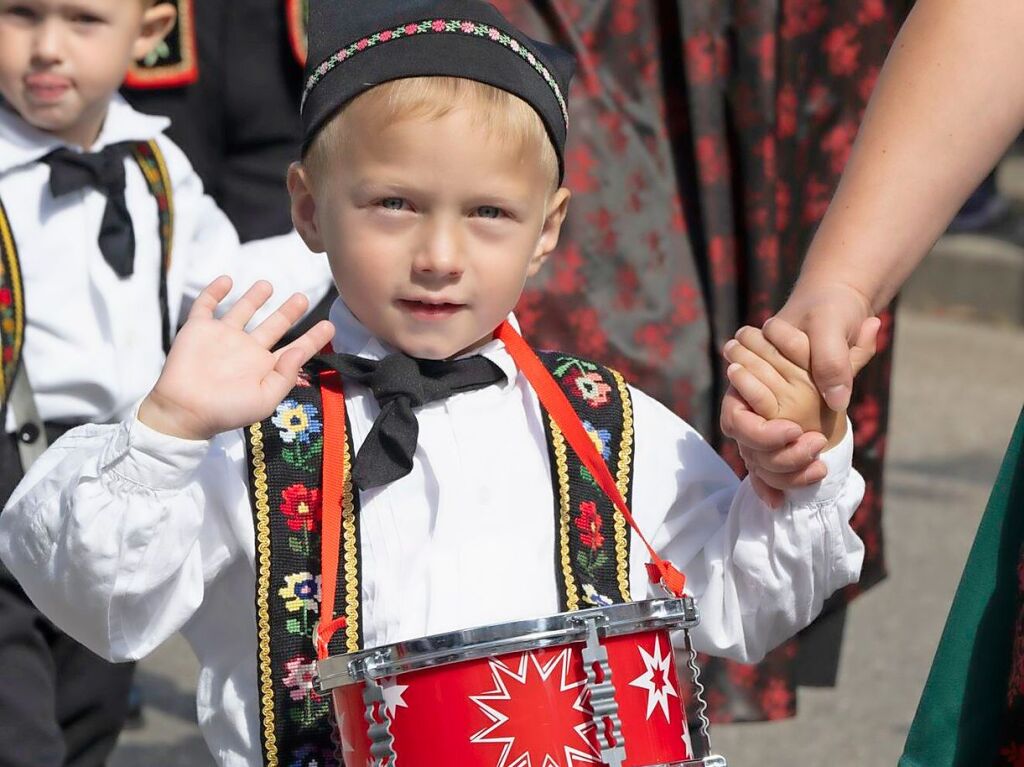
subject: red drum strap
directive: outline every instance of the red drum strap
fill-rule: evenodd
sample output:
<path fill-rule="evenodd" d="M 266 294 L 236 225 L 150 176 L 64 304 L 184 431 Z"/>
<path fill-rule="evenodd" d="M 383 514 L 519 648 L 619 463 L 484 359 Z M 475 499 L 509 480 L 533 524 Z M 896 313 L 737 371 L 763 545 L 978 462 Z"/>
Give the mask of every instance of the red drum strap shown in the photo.
<path fill-rule="evenodd" d="M 516 330 L 506 321 L 495 331 L 495 337 L 504 343 L 517 367 L 527 378 L 542 404 L 562 431 L 566 439 L 602 490 L 613 503 L 639 537 L 650 554 L 651 560 L 647 565 L 648 573 L 652 583 L 660 584 L 676 597 L 684 595 L 685 576 L 673 565 L 659 556 L 650 544 L 636 523 L 605 462 L 600 455 L 561 388 L 530 347 Z"/>
<path fill-rule="evenodd" d="M 344 617 L 335 618 L 334 613 L 337 575 L 341 544 L 342 507 L 345 482 L 344 450 L 347 441 L 345 402 L 340 375 L 335 371 L 326 371 L 320 375 L 322 398 L 324 438 L 323 443 L 321 567 L 322 571 L 320 616 L 314 641 L 319 660 L 328 658 L 330 640 L 337 631 L 345 627 L 346 621 Z"/>
<path fill-rule="evenodd" d="M 613 503 L 644 544 L 652 559 L 647 566 L 651 582 L 662 586 L 677 598 L 684 594 L 685 576 L 673 565 L 659 556 L 637 525 L 605 462 L 600 455 L 561 388 L 523 338 L 507 321 L 495 331 L 495 338 L 504 343 L 517 367 L 529 381 L 541 403 L 561 430 L 566 439 L 602 490 Z M 334 370 L 320 374 L 324 426 L 322 520 L 322 572 L 320 618 L 315 640 L 318 657 L 324 660 L 328 655 L 328 645 L 335 632 L 345 626 L 345 617 L 334 617 L 337 572 L 340 548 L 342 494 L 345 480 L 343 452 L 347 440 L 344 396 L 340 377 Z"/>

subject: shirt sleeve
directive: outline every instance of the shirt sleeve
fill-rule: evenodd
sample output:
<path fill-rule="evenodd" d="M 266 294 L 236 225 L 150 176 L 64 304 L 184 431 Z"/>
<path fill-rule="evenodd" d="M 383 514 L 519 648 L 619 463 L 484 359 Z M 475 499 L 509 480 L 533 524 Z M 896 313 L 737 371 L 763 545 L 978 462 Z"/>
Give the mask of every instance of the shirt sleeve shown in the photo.
<path fill-rule="evenodd" d="M 862 478 L 852 467 L 852 428 L 839 445 L 821 455 L 828 469 L 828 477 L 812 486 L 788 493 L 782 508 L 773 509 L 758 499 L 747 478 L 740 482 L 731 469 L 691 426 L 649 397 L 633 389 L 637 448 L 633 498 L 634 514 L 656 550 L 682 570 L 687 579 L 686 589 L 697 601 L 702 623 L 691 633 L 695 648 L 702 652 L 752 663 L 806 626 L 819 614 L 826 598 L 839 589 L 858 580 L 864 554 L 864 546 L 849 523 L 865 492 Z"/>
<path fill-rule="evenodd" d="M 0 518 L 0 556 L 34 604 L 61 629 L 101 656 L 116 662 L 141 658 L 182 628 L 203 602 L 205 589 L 240 551 L 238 526 L 251 525 L 242 459 L 243 447 L 240 432 L 221 435 L 210 442 L 189 442 L 157 433 L 133 418 L 117 425 L 87 425 L 74 429 L 53 444 L 34 465 L 14 493 Z"/>
<path fill-rule="evenodd" d="M 334 287 L 326 254 L 311 252 L 294 229 L 285 234 L 240 244 L 237 233 L 227 216 L 204 190 L 201 180 L 181 150 L 167 138 L 161 138 L 160 143 L 165 155 L 174 187 L 175 221 L 174 264 L 181 283 L 182 305 L 180 309 L 182 320 L 201 289 L 223 273 L 232 278 L 235 285 L 222 306 L 233 304 L 256 280 L 268 280 L 274 287 L 274 298 L 252 319 L 255 325 L 292 294 L 298 292 L 306 295 L 312 308 Z"/>

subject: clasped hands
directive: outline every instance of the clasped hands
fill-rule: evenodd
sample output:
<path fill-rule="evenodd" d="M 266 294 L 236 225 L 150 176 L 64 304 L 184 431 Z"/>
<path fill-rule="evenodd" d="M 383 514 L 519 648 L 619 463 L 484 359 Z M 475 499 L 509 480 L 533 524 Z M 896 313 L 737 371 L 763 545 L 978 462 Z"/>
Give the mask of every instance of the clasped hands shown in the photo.
<path fill-rule="evenodd" d="M 826 477 L 826 465 L 817 458 L 822 451 L 838 443 L 845 431 L 845 413 L 852 389 L 852 380 L 874 355 L 881 322 L 872 315 L 870 302 L 854 289 L 835 283 L 811 286 L 798 285 L 782 310 L 766 322 L 761 330 L 744 326 L 722 350 L 729 363 L 728 377 L 731 385 L 723 399 L 720 422 L 723 433 L 736 441 L 757 495 L 771 506 L 780 506 L 785 490 L 813 484 Z M 804 399 L 802 409 L 772 393 L 780 390 L 770 382 L 779 374 L 819 391 L 820 413 L 809 412 Z"/>

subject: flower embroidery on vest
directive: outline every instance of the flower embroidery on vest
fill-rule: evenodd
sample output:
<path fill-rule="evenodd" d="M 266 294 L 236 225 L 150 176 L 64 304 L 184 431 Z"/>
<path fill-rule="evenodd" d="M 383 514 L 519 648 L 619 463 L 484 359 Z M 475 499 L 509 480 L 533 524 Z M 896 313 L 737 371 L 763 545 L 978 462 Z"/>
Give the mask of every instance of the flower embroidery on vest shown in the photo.
<path fill-rule="evenodd" d="M 316 673 L 316 663 L 311 659 L 301 654 L 292 658 L 285 663 L 285 674 L 283 682 L 292 701 L 303 704 L 288 711 L 294 723 L 303 728 L 319 723 L 328 712 L 328 699 L 319 695 L 313 685 Z"/>

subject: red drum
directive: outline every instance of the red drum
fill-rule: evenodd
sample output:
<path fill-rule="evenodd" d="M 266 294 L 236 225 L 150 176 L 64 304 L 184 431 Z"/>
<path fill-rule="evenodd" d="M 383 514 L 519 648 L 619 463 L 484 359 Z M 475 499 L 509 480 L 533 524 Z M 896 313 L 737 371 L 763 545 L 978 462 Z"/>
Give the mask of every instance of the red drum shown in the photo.
<path fill-rule="evenodd" d="M 326 659 L 318 664 L 319 689 L 332 693 L 345 767 L 576 767 L 587 764 L 615 767 L 725 767 L 725 759 L 710 756 L 702 701 L 684 699 L 677 675 L 669 630 L 683 629 L 684 646 L 689 649 L 688 630 L 699 623 L 696 607 L 690 598 L 642 601 L 445 634 Z M 703 724 L 692 735 L 687 725 L 687 709 Z M 687 664 L 695 690 L 700 690 L 695 664 Z"/>

